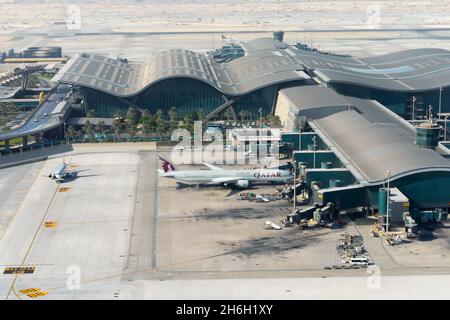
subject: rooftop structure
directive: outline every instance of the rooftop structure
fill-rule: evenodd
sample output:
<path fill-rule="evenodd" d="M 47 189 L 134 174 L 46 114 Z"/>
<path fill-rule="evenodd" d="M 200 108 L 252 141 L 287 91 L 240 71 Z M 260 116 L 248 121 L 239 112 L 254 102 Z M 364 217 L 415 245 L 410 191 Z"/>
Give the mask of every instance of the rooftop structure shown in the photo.
<path fill-rule="evenodd" d="M 60 47 L 31 47 L 23 51 L 23 58 L 62 58 L 62 48 Z"/>
<path fill-rule="evenodd" d="M 311 51 L 304 51 L 296 52 L 297 60 L 316 75 L 328 83 L 345 83 L 354 84 L 366 87 L 392 91 L 404 91 L 408 92 L 421 91 L 428 91 L 450 86 L 450 52 L 442 49 L 414 49 L 384 55 L 380 56 L 360 59 L 353 57 L 349 57 L 326 55 Z"/>
<path fill-rule="evenodd" d="M 450 178 L 450 162 L 434 149 L 421 147 L 416 144 L 416 128 L 406 121 L 376 101 L 344 96 L 338 94 L 332 89 L 320 86 L 304 86 L 289 88 L 281 90 L 277 105 L 276 113 L 286 128 L 293 130 L 310 128 L 336 155 L 346 168 L 355 178 L 356 184 L 364 188 L 377 188 L 385 184 L 388 178 L 403 192 L 422 206 L 447 206 L 449 200 Z M 296 127 L 296 121 L 301 123 Z"/>
<path fill-rule="evenodd" d="M 229 137 L 228 137 L 231 142 L 232 146 L 237 147 L 245 147 L 246 144 L 254 144 L 255 146 L 258 144 L 268 144 L 272 145 L 280 141 L 281 137 L 280 129 L 274 128 L 261 128 L 263 129 L 255 128 L 236 128 L 229 131 Z"/>
<path fill-rule="evenodd" d="M 306 79 L 310 78 L 302 71 L 303 67 L 285 51 L 272 46 L 271 50 L 252 50 L 253 45 L 251 43 L 246 46 L 251 49 L 245 56 L 230 62 L 222 63 L 214 63 L 204 55 L 187 50 L 177 49 L 161 52 L 143 63 L 124 63 L 118 60 L 96 55 L 79 55 L 72 58 L 54 80 L 65 83 L 69 83 L 92 88 L 121 97 L 135 96 L 144 90 L 160 81 L 171 78 L 189 78 L 201 81 L 230 96 L 239 96 L 267 86 L 289 81 Z"/>
<path fill-rule="evenodd" d="M 81 87 L 89 109 L 98 110 L 99 116 L 110 117 L 119 111 L 124 112 L 129 107 L 152 110 L 176 107 L 180 113 L 190 112 L 201 109 L 212 117 L 226 109 L 231 109 L 234 116 L 242 109 L 246 109 L 256 111 L 262 106 L 265 114 L 272 112 L 277 90 L 303 80 L 304 85 L 311 82 L 310 77 L 331 87 L 343 94 L 368 99 L 375 99 L 406 118 L 420 119 L 425 113 L 425 106 L 430 104 L 442 113 L 450 108 L 450 92 L 446 89 L 450 84 L 450 52 L 439 49 L 427 49 L 409 50 L 376 57 L 360 59 L 355 57 L 329 54 L 311 50 L 304 50 L 270 38 L 262 38 L 239 44 L 246 51 L 244 56 L 228 62 L 217 62 L 202 54 L 182 49 L 175 49 L 161 52 L 142 62 L 130 62 L 119 59 L 113 59 L 93 54 L 82 54 L 73 57 L 53 80 Z M 181 99 L 184 95 L 191 99 Z"/>

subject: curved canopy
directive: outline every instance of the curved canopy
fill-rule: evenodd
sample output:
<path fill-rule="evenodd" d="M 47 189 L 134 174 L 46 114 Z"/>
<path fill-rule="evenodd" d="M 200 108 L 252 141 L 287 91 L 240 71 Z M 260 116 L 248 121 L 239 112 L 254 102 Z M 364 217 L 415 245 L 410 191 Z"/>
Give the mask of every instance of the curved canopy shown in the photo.
<path fill-rule="evenodd" d="M 357 171 L 356 176 L 363 178 L 361 183 L 383 183 L 386 179 L 388 169 L 392 180 L 417 173 L 433 171 L 441 171 L 450 172 L 450 162 L 433 149 L 421 148 L 415 144 L 415 129 L 406 121 L 375 101 L 342 96 L 329 88 L 318 86 L 304 86 L 283 89 L 282 93 L 296 109 L 298 115 L 303 116 L 316 133 L 338 154 L 343 156 L 351 171 Z"/>
<path fill-rule="evenodd" d="M 442 49 L 413 49 L 379 56 L 362 59 L 358 59 L 351 57 L 342 57 L 322 54 L 315 52 L 296 51 L 298 60 L 319 77 L 326 82 L 331 83 L 344 83 L 389 91 L 410 92 L 430 91 L 437 90 L 441 87 L 446 87 L 450 86 L 450 52 Z"/>
<path fill-rule="evenodd" d="M 242 95 L 270 85 L 309 78 L 303 71 L 303 66 L 295 59 L 289 53 L 281 42 L 264 39 L 248 43 L 249 48 L 245 56 L 231 62 L 217 63 L 213 62 L 204 55 L 183 49 L 176 49 L 160 52 L 143 63 L 130 63 L 97 55 L 78 55 L 72 58 L 53 80 L 65 83 L 69 83 L 97 89 L 116 96 L 125 97 L 134 96 L 156 83 L 166 79 L 184 77 L 200 80 L 212 86 L 221 92 L 233 96 Z"/>
<path fill-rule="evenodd" d="M 345 83 L 390 91 L 407 92 L 436 90 L 442 87 L 450 86 L 450 52 L 442 49 L 414 49 L 363 59 L 347 56 L 328 54 L 300 49 L 272 39 L 262 38 L 241 44 L 246 52 L 245 56 L 230 62 L 218 63 L 213 62 L 204 55 L 187 50 L 175 49 L 161 52 L 142 63 L 126 63 L 119 60 L 96 55 L 82 55 L 73 57 L 55 78 L 56 81 L 94 88 L 116 96 L 126 97 L 136 95 L 157 82 L 168 78 L 181 77 L 193 78 L 205 82 L 225 94 L 232 96 L 242 95 L 270 85 L 308 78 L 304 70 L 330 83 Z"/>

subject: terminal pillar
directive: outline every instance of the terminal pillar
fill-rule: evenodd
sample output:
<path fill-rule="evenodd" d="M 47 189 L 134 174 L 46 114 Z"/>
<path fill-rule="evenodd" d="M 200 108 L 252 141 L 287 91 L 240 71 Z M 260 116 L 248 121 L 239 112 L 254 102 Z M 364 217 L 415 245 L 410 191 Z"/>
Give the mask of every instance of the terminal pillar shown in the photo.
<path fill-rule="evenodd" d="M 28 146 L 28 137 L 26 136 L 23 137 L 23 142 L 22 144 L 23 148 L 29 147 Z"/>
<path fill-rule="evenodd" d="M 40 144 L 40 134 L 36 134 L 34 137 L 35 139 L 35 143 L 36 145 Z"/>
<path fill-rule="evenodd" d="M 7 152 L 11 151 L 10 150 L 10 145 L 9 140 L 5 140 L 4 143 L 4 150 Z"/>

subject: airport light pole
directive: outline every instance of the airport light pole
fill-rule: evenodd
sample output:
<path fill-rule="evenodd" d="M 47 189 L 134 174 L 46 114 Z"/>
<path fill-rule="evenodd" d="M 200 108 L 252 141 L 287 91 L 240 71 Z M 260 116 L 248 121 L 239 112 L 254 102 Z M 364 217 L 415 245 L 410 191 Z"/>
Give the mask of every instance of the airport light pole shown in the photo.
<path fill-rule="evenodd" d="M 258 109 L 260 116 L 260 122 L 259 120 L 260 124 L 259 122 L 260 126 L 260 131 L 262 128 L 262 108 L 260 108 Z"/>
<path fill-rule="evenodd" d="M 415 104 L 416 98 L 414 95 L 412 98 L 412 119 L 414 122 L 415 118 Z"/>
<path fill-rule="evenodd" d="M 440 119 L 441 115 L 441 109 L 442 97 L 442 93 L 443 89 L 441 86 L 439 89 L 439 114 L 438 118 Z"/>
<path fill-rule="evenodd" d="M 315 170 L 316 166 L 316 151 L 317 145 L 316 141 L 317 139 L 315 135 L 312 139 L 313 141 L 313 167 Z"/>
<path fill-rule="evenodd" d="M 390 189 L 390 171 L 388 168 L 387 173 L 387 192 L 386 209 L 386 233 L 389 232 L 389 207 Z"/>
<path fill-rule="evenodd" d="M 304 183 L 306 179 L 306 172 L 307 168 L 305 164 L 304 163 L 300 163 L 301 173 L 301 182 Z M 305 188 L 302 188 L 302 195 L 304 199 L 305 196 Z"/>
<path fill-rule="evenodd" d="M 296 189 L 297 172 L 297 162 L 298 161 L 294 160 L 294 191 L 293 195 L 294 207 L 294 214 L 296 211 L 296 196 L 297 198 Z"/>

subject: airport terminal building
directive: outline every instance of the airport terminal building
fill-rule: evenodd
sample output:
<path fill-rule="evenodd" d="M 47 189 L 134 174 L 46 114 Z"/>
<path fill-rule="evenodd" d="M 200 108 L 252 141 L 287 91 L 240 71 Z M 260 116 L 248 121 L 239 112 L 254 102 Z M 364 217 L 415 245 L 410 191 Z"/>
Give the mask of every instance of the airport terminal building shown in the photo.
<path fill-rule="evenodd" d="M 281 90 L 276 111 L 286 129 L 291 132 L 284 137 L 285 141 L 290 141 L 296 144 L 296 150 L 293 155 L 294 160 L 305 166 L 305 180 L 309 187 L 316 190 L 316 201 L 323 204 L 330 202 L 338 204 L 340 210 L 346 210 L 360 207 L 375 208 L 379 209 L 379 189 L 386 187 L 389 179 L 390 187 L 397 187 L 409 200 L 412 208 L 448 208 L 450 199 L 450 152 L 435 140 L 421 140 L 419 129 L 374 100 L 349 97 L 340 95 L 330 88 L 319 86 L 310 87 L 292 88 Z M 436 133 L 435 127 L 423 125 L 424 129 Z M 312 149 L 314 137 L 317 141 Z"/>
<path fill-rule="evenodd" d="M 139 109 L 155 111 L 176 107 L 180 114 L 200 110 L 211 116 L 229 108 L 234 117 L 244 108 L 251 114 L 262 108 L 266 114 L 274 111 L 278 90 L 291 86 L 318 83 L 331 87 L 341 94 L 376 100 L 406 119 L 424 119 L 429 105 L 433 106 L 434 112 L 450 112 L 450 91 L 446 88 L 450 82 L 450 52 L 439 49 L 417 49 L 363 59 L 348 56 L 336 55 L 301 49 L 269 38 L 264 38 L 247 42 L 243 46 L 246 55 L 229 62 L 218 63 L 201 54 L 187 50 L 177 49 L 161 52 L 141 64 L 89 54 L 83 54 L 73 57 L 54 80 L 79 86 L 85 99 L 86 109 L 95 110 L 99 116 L 112 117 L 115 113 L 124 111 L 131 106 Z"/>
<path fill-rule="evenodd" d="M 282 141 L 294 144 L 294 160 L 302 168 L 305 181 L 314 194 L 314 201 L 321 204 L 333 203 L 341 210 L 364 208 L 371 210 L 382 210 L 379 200 L 384 195 L 380 192 L 388 183 L 409 199 L 408 207 L 418 211 L 420 216 L 433 220 L 438 207 L 448 212 L 450 205 L 450 150 L 440 140 L 448 140 L 448 130 L 442 130 L 445 114 L 450 112 L 450 52 L 438 49 L 423 49 L 409 50 L 365 59 L 324 53 L 297 46 L 292 46 L 268 37 L 243 43 L 244 56 L 228 62 L 215 62 L 204 55 L 187 50 L 175 49 L 159 53 L 143 63 L 136 63 L 90 54 L 83 54 L 72 57 L 54 79 L 61 86 L 70 85 L 77 88 L 83 97 L 86 111 L 93 110 L 98 117 L 114 117 L 118 114 L 124 115 L 129 107 L 156 112 L 159 108 L 166 112 L 174 106 L 180 116 L 190 112 L 202 110 L 209 121 L 227 110 L 238 120 L 241 109 L 257 119 L 260 107 L 265 115 L 272 114 L 278 115 L 284 127 Z M 410 119 L 422 124 L 412 125 Z M 439 121 L 433 120 L 439 112 Z"/>
<path fill-rule="evenodd" d="M 143 63 L 131 63 L 100 56 L 84 54 L 72 58 L 56 78 L 57 82 L 73 84 L 79 87 L 85 99 L 86 109 L 95 111 L 99 116 L 112 117 L 118 112 L 124 113 L 130 107 L 154 112 L 158 109 L 167 110 L 175 106 L 180 114 L 201 110 L 210 118 L 228 108 L 236 120 L 241 110 L 246 110 L 250 116 L 257 117 L 258 109 L 262 108 L 265 115 L 273 111 L 279 89 L 288 86 L 306 84 L 311 81 L 301 64 L 293 57 L 294 53 L 283 43 L 269 39 L 261 39 L 249 42 L 245 47 L 246 55 L 230 62 L 215 63 L 206 56 L 187 50 L 178 49 L 161 52 Z"/>

